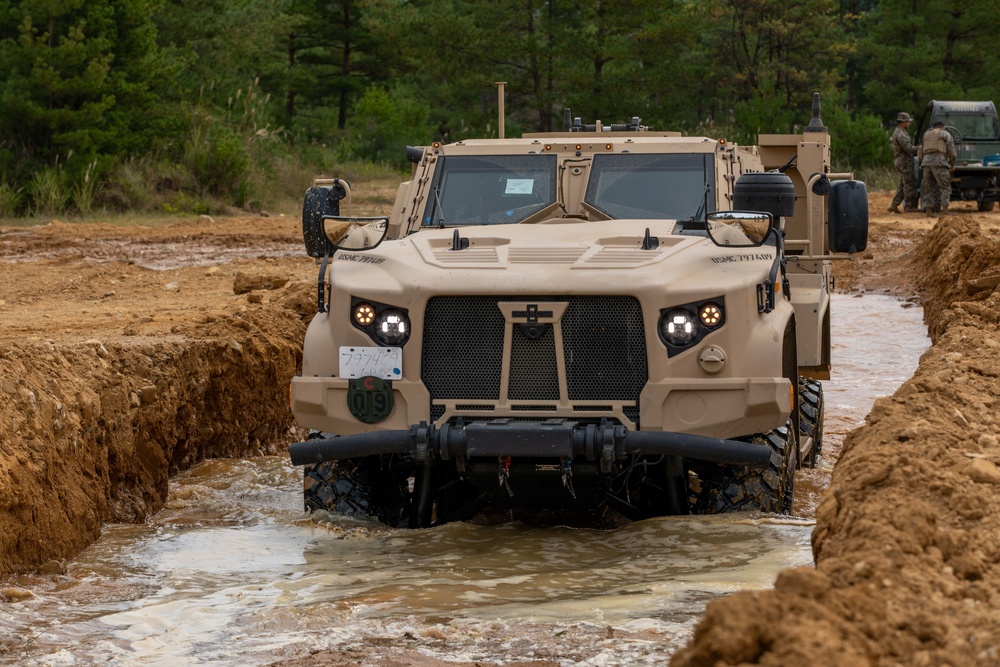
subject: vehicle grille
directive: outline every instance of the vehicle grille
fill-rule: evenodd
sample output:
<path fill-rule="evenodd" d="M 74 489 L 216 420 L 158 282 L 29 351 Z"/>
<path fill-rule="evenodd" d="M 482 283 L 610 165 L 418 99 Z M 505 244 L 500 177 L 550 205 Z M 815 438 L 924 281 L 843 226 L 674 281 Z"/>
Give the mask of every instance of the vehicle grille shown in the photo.
<path fill-rule="evenodd" d="M 645 333 L 640 303 L 633 297 L 609 296 L 450 296 L 431 298 L 425 310 L 421 375 L 432 399 L 432 420 L 439 419 L 445 409 L 433 402 L 467 400 L 494 401 L 501 406 L 510 401 L 527 401 L 550 406 L 561 399 L 563 391 L 568 401 L 615 401 L 628 403 L 625 412 L 629 419 L 637 422 L 639 395 L 648 379 Z M 566 303 L 567 307 L 560 320 L 545 329 L 542 335 L 531 338 L 515 323 L 508 323 L 497 303 L 510 302 Z M 501 397 L 504 348 L 508 326 L 511 350 L 507 393 Z M 560 377 L 557 358 L 561 354 L 565 364 L 565 378 Z M 555 327 L 561 332 L 562 345 L 559 351 Z M 593 415 L 594 405 L 579 408 Z"/>

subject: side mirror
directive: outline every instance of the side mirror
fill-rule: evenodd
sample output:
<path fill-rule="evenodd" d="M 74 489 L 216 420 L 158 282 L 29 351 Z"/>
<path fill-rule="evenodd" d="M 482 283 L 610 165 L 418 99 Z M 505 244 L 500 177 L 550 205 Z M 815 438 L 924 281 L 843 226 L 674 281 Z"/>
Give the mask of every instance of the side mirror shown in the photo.
<path fill-rule="evenodd" d="M 762 245 L 768 238 L 773 228 L 774 220 L 769 213 L 752 211 L 719 211 L 708 214 L 706 218 L 706 226 L 710 239 L 719 247 L 756 247 Z"/>
<path fill-rule="evenodd" d="M 325 235 L 332 248 L 349 251 L 360 251 L 374 249 L 385 239 L 388 229 L 388 217 L 372 217 L 366 218 L 354 217 L 327 216 L 323 218 Z"/>
<path fill-rule="evenodd" d="M 828 241 L 831 252 L 840 253 L 854 253 L 866 250 L 869 224 L 867 189 L 864 182 L 852 180 L 832 181 L 828 203 Z"/>

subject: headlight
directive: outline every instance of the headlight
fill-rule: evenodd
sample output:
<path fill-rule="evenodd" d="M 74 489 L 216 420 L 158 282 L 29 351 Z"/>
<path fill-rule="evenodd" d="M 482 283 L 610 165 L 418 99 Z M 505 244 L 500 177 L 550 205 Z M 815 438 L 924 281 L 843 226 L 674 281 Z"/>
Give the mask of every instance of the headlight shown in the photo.
<path fill-rule="evenodd" d="M 667 342 L 678 347 L 686 346 L 696 340 L 699 334 L 699 324 L 694 314 L 685 309 L 678 308 L 669 311 L 660 319 L 661 334 Z"/>
<path fill-rule="evenodd" d="M 712 298 L 660 309 L 660 318 L 658 322 L 659 336 L 667 348 L 667 353 L 670 357 L 684 353 L 696 345 L 706 337 L 725 326 L 727 317 L 724 297 L 720 296 Z"/>
<path fill-rule="evenodd" d="M 379 313 L 375 320 L 375 335 L 379 342 L 388 346 L 400 346 L 409 338 L 410 324 L 408 317 L 403 311 L 396 309 L 387 309 Z"/>

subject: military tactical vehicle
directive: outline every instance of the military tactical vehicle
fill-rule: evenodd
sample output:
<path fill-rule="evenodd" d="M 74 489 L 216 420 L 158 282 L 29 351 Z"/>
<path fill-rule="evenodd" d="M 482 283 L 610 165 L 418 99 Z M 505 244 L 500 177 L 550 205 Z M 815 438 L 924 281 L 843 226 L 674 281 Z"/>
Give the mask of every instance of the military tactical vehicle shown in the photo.
<path fill-rule="evenodd" d="M 996 201 L 1000 200 L 1000 125 L 993 101 L 930 101 L 918 131 L 916 140 L 920 141 L 925 130 L 940 120 L 954 137 L 957 155 L 955 169 L 952 174 L 951 201 L 975 201 L 979 211 L 993 210 Z"/>
<path fill-rule="evenodd" d="M 849 174 L 830 174 L 830 136 L 820 120 L 817 95 L 812 119 L 801 134 L 762 135 L 755 147 L 649 129 L 639 122 L 585 125 L 566 112 L 563 131 L 407 148 L 413 177 L 400 185 L 391 215 L 372 219 L 343 216 L 352 191 L 342 179 L 319 181 L 304 195 L 303 230 L 307 252 L 319 262 L 318 309 L 304 340 L 302 372 L 290 384 L 293 416 L 316 437 L 290 446 L 292 463 L 303 466 L 307 508 L 368 514 L 392 526 L 424 527 L 472 517 L 487 509 L 602 512 L 633 519 L 675 514 L 740 510 L 789 513 L 796 467 L 815 465 L 823 437 L 822 379 L 830 377 L 830 260 L 866 248 L 868 216 L 866 187 Z"/>

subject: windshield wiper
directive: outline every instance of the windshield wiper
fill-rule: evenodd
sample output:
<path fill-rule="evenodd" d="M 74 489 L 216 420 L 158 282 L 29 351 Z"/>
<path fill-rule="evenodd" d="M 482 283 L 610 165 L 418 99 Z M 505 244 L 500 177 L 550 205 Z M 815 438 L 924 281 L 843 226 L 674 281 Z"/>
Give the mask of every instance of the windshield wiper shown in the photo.
<path fill-rule="evenodd" d="M 443 228 L 446 226 L 443 214 L 443 207 L 441 203 L 440 194 L 440 186 L 435 186 L 433 190 L 435 197 L 437 211 L 439 214 L 438 228 Z"/>
<path fill-rule="evenodd" d="M 707 195 L 710 190 L 710 184 L 706 182 L 700 198 L 701 200 L 698 208 L 694 214 L 686 221 L 691 222 L 705 222 L 704 215 L 707 208 Z"/>

